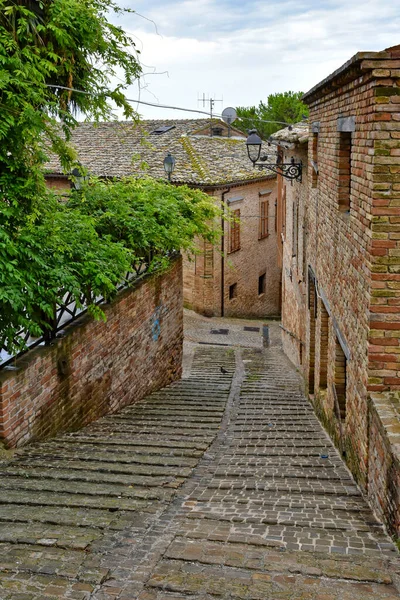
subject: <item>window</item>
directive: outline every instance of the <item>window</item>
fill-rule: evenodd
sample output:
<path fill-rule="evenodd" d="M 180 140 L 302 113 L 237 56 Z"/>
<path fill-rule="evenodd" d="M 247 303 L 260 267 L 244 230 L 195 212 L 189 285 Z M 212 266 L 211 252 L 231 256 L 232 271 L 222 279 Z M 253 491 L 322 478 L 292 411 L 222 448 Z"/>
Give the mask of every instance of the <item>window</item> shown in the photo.
<path fill-rule="evenodd" d="M 336 416 L 340 421 L 345 422 L 346 418 L 346 405 L 347 369 L 347 362 L 345 354 L 338 339 L 336 337 L 335 348 L 335 377 L 334 382 L 335 408 Z"/>
<path fill-rule="evenodd" d="M 328 355 L 329 337 L 329 315 L 324 305 L 321 303 L 321 309 L 320 316 L 321 320 L 320 339 L 320 375 L 319 386 L 322 391 L 327 388 Z"/>
<path fill-rule="evenodd" d="M 337 120 L 337 131 L 339 132 L 338 149 L 338 205 L 340 213 L 349 213 L 350 209 L 351 175 L 352 134 L 356 129 L 355 116 L 350 116 L 348 117 L 339 117 Z"/>
<path fill-rule="evenodd" d="M 232 300 L 237 297 L 237 283 L 235 283 L 229 286 L 229 300 Z"/>
<path fill-rule="evenodd" d="M 309 360 L 309 375 L 308 382 L 309 394 L 313 395 L 315 386 L 315 340 L 317 309 L 317 299 L 315 278 L 309 271 L 308 286 L 308 297 L 310 341 Z"/>
<path fill-rule="evenodd" d="M 258 295 L 260 295 L 265 294 L 266 290 L 266 273 L 263 273 L 263 274 L 259 276 L 258 285 Z"/>
<path fill-rule="evenodd" d="M 293 202 L 293 208 L 292 206 L 293 211 L 292 218 L 292 257 L 293 257 L 297 256 L 298 236 L 298 207 L 296 202 Z"/>
<path fill-rule="evenodd" d="M 213 246 L 212 244 L 208 242 L 204 242 L 204 277 L 206 278 L 213 277 L 213 270 L 214 266 L 213 261 Z"/>
<path fill-rule="evenodd" d="M 240 209 L 238 209 L 233 211 L 233 216 L 235 220 L 230 224 L 229 247 L 229 252 L 231 253 L 240 250 Z"/>
<path fill-rule="evenodd" d="M 151 132 L 152 135 L 161 135 L 175 128 L 177 126 L 173 125 L 162 125 L 164 126 L 160 126 L 156 129 Z"/>
<path fill-rule="evenodd" d="M 312 158 L 311 162 L 312 168 L 312 187 L 315 188 L 317 187 L 318 179 L 318 132 L 313 132 L 312 145 Z"/>
<path fill-rule="evenodd" d="M 282 233 L 284 238 L 286 238 L 286 216 L 287 218 L 286 212 L 287 208 L 286 195 L 286 186 L 283 187 L 282 197 L 282 201 L 283 207 L 282 205 L 283 210 L 282 229 Z"/>
<path fill-rule="evenodd" d="M 261 201 L 260 204 L 260 220 L 259 235 L 259 239 L 267 238 L 268 234 L 268 213 L 269 205 L 268 201 Z"/>
<path fill-rule="evenodd" d="M 351 132 L 340 132 L 339 137 L 339 150 L 338 165 L 339 173 L 338 196 L 339 210 L 344 213 L 350 212 L 350 193 L 351 171 L 351 160 L 352 138 Z"/>

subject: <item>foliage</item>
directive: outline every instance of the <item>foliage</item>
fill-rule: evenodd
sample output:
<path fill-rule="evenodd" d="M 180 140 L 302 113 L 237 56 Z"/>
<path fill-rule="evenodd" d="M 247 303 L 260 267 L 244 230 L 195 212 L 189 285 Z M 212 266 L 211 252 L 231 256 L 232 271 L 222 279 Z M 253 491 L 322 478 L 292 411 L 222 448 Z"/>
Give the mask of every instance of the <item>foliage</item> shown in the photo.
<path fill-rule="evenodd" d="M 47 193 L 48 210 L 44 211 L 32 221 L 28 219 L 11 233 L 6 228 L 0 229 L 0 347 L 6 346 L 10 353 L 23 347 L 22 339 L 16 337 L 21 328 L 38 337 L 50 325 L 54 316 L 54 308 L 68 291 L 79 305 L 83 301 L 89 305 L 89 311 L 96 319 L 105 316 L 95 301 L 101 294 L 107 301 L 113 298 L 125 274 L 137 263 L 150 262 L 150 271 L 167 267 L 168 261 L 166 254 L 182 248 L 190 252 L 194 251 L 194 237 L 199 234 L 211 241 L 216 241 L 220 233 L 214 224 L 220 211 L 209 197 L 198 190 L 192 190 L 184 186 L 176 187 L 150 179 L 143 180 L 130 179 L 113 182 L 93 181 L 74 193 L 66 204 L 61 204 L 55 195 Z M 7 215 L 3 206 L 0 210 L 0 218 Z"/>
<path fill-rule="evenodd" d="M 139 179 L 125 178 L 113 182 L 93 181 L 78 193 L 73 194 L 68 204 L 69 208 L 78 209 L 82 213 L 95 219 L 95 227 L 99 236 L 108 238 L 115 243 L 122 243 L 132 254 L 133 260 L 147 260 L 150 253 L 153 257 L 153 268 L 157 265 L 162 257 L 181 248 L 190 253 L 195 251 L 195 236 L 201 236 L 211 242 L 216 242 L 220 235 L 220 231 L 215 225 L 215 219 L 221 213 L 209 196 L 198 190 L 183 186 L 176 187 L 150 178 Z"/>
<path fill-rule="evenodd" d="M 258 106 L 247 107 L 237 107 L 238 120 L 235 121 L 235 127 L 247 133 L 251 129 L 256 129 L 262 139 L 267 140 L 270 135 L 289 124 L 299 122 L 308 117 L 308 107 L 301 100 L 304 92 L 296 92 L 288 91 L 288 92 L 272 94 L 268 96 L 267 104 L 261 101 Z"/>
<path fill-rule="evenodd" d="M 123 109 L 125 117 L 136 118 L 123 93 L 124 88 L 140 75 L 141 69 L 133 41 L 122 29 L 107 22 L 108 11 L 122 12 L 114 0 L 0 0 L 0 348 L 6 347 L 11 354 L 25 346 L 18 333 L 22 328 L 36 337 L 52 326 L 55 306 L 68 291 L 78 303 L 85 299 L 93 316 L 100 318 L 103 314 L 95 302 L 96 295 L 111 299 L 123 275 L 147 252 L 153 257 L 151 268 L 164 264 L 161 255 L 164 251 L 192 247 L 192 237 L 198 233 L 212 238 L 217 234 L 205 224 L 215 214 L 210 200 L 199 192 L 150 181 L 107 184 L 94 181 L 64 205 L 46 187 L 43 170 L 50 151 L 57 154 L 66 173 L 76 166 L 76 155 L 67 143 L 78 113 L 95 120 L 111 118 L 110 100 Z M 110 79 L 116 73 L 124 81 L 112 90 Z M 63 88 L 83 89 L 82 94 Z"/>
<path fill-rule="evenodd" d="M 140 75 L 141 68 L 135 53 L 134 41 L 118 27 L 106 21 L 107 11 L 121 12 L 120 8 L 111 0 L 0 0 L 0 186 L 4 200 L 26 212 L 38 210 L 37 202 L 44 194 L 44 182 L 41 168 L 50 149 L 59 155 L 63 166 L 68 170 L 74 158 L 74 153 L 65 142 L 76 123 L 74 115 L 79 111 L 94 119 L 110 117 L 109 99 L 124 109 L 126 117 L 135 115 L 123 94 L 123 89 Z M 117 69 L 124 82 L 109 91 L 111 77 Z M 64 87 L 83 89 L 85 94 L 68 91 Z"/>

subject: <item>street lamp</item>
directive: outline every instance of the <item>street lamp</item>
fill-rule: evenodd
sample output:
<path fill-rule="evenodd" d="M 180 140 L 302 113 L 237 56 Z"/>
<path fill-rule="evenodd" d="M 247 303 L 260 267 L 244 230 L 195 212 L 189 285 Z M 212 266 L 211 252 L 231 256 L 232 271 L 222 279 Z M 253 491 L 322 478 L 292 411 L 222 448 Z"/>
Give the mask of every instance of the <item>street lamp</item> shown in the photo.
<path fill-rule="evenodd" d="M 260 157 L 262 144 L 262 141 L 256 130 L 251 130 L 246 141 L 248 156 L 254 166 L 261 170 L 263 169 L 267 169 L 280 174 L 288 180 L 296 180 L 300 182 L 302 181 L 302 160 L 296 163 L 294 157 L 292 157 L 290 163 L 283 163 L 283 153 L 280 149 L 277 154 L 276 163 L 265 163 L 268 159 L 267 155 Z M 258 159 L 262 161 L 261 163 L 257 163 Z"/>
<path fill-rule="evenodd" d="M 175 164 L 175 158 L 169 153 L 168 153 L 163 162 L 164 169 L 168 177 L 168 181 L 171 181 L 171 176 L 174 170 Z"/>

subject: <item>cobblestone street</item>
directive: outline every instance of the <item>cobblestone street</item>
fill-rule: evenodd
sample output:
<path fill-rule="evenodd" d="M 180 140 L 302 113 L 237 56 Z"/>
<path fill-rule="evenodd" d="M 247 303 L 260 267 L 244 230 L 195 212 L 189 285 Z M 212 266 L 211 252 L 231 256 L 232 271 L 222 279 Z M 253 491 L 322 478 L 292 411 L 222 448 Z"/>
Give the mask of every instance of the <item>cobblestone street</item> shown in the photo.
<path fill-rule="evenodd" d="M 29 446 L 0 461 L 0 600 L 46 600 L 64 598 L 90 600 L 393 600 L 400 597 L 400 565 L 397 550 L 374 516 L 303 395 L 300 377 L 281 351 L 279 325 L 271 322 L 267 331 L 259 322 L 198 318 L 191 313 L 186 315 L 184 379 L 115 414 L 103 418 L 81 431 Z"/>

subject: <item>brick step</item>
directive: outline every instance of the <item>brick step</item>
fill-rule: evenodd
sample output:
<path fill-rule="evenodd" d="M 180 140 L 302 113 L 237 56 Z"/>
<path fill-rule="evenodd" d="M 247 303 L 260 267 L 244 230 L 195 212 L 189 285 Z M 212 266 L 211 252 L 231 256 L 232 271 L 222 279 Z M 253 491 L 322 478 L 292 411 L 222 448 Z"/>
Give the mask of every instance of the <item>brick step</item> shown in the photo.
<path fill-rule="evenodd" d="M 235 467 L 259 467 L 274 466 L 285 467 L 289 466 L 294 467 L 325 469 L 340 468 L 347 474 L 347 471 L 344 467 L 340 458 L 334 455 L 326 460 L 319 457 L 313 456 L 303 458 L 291 455 L 287 456 L 269 456 L 267 455 L 255 458 L 251 456 L 243 455 L 239 457 L 234 453 L 229 456 L 229 454 L 222 457 L 217 464 L 220 466 L 225 465 Z"/>
<path fill-rule="evenodd" d="M 0 522 L 12 522 L 25 524 L 26 529 L 27 523 L 38 522 L 46 524 L 86 527 L 98 529 L 103 529 L 111 527 L 112 529 L 119 528 L 121 520 L 121 515 L 124 515 L 123 524 L 128 525 L 135 526 L 135 521 L 136 515 L 133 513 L 123 513 L 111 511 L 107 509 L 83 508 L 71 508 L 59 506 L 55 507 L 46 506 L 45 510 L 38 510 L 37 506 L 22 505 L 16 504 L 4 504 L 0 506 Z M 145 517 L 141 514 L 141 522 L 145 522 Z"/>
<path fill-rule="evenodd" d="M 361 494 L 357 496 L 340 495 L 340 494 L 327 496 L 323 493 L 315 494 L 288 493 L 284 491 L 271 492 L 267 495 L 257 490 L 250 491 L 244 496 L 239 496 L 235 493 L 231 494 L 226 492 L 226 490 L 211 490 L 203 487 L 203 489 L 192 492 L 188 501 L 188 506 L 197 505 L 206 505 L 211 507 L 221 505 L 223 509 L 228 508 L 235 507 L 239 510 L 247 506 L 249 511 L 266 509 L 266 511 L 276 506 L 285 510 L 296 510 L 300 509 L 322 511 L 326 510 L 354 512 L 371 514 L 371 510 L 365 502 Z M 375 517 L 370 520 L 375 522 Z"/>
<path fill-rule="evenodd" d="M 153 439 L 148 436 L 135 436 L 134 440 L 129 435 L 113 436 L 106 439 L 100 434 L 95 434 L 89 435 L 89 431 L 86 429 L 77 434 L 65 434 L 57 438 L 55 443 L 81 444 L 82 445 L 86 444 L 98 446 L 105 446 L 109 449 L 120 446 L 135 449 L 136 452 L 142 453 L 142 449 L 146 448 L 149 453 L 154 452 L 158 453 L 165 451 L 166 453 L 175 452 L 195 452 L 204 450 L 209 446 L 205 443 L 197 442 L 192 442 L 188 440 L 181 441 L 165 439 Z"/>
<path fill-rule="evenodd" d="M 325 447 L 322 443 L 317 446 L 315 442 L 311 442 L 308 444 L 304 442 L 300 445 L 294 444 L 289 445 L 282 441 L 277 440 L 276 443 L 272 442 L 268 443 L 252 444 L 248 446 L 245 444 L 237 444 L 233 447 L 227 449 L 226 456 L 239 456 L 243 457 L 247 456 L 251 457 L 256 456 L 261 458 L 265 457 L 278 458 L 282 458 L 286 457 L 291 458 L 298 456 L 316 457 L 320 458 L 321 452 Z M 331 449 L 327 450 L 332 453 L 335 452 Z"/>
<path fill-rule="evenodd" d="M 106 431 L 107 429 L 106 425 L 108 425 L 108 430 L 117 434 L 122 433 L 130 432 L 133 434 L 147 434 L 152 435 L 163 434 L 170 439 L 174 438 L 171 436 L 178 436 L 179 440 L 185 437 L 189 437 L 200 440 L 203 435 L 205 440 L 208 437 L 211 441 L 214 437 L 214 435 L 208 436 L 203 432 L 203 429 L 207 430 L 207 428 L 202 428 L 201 427 L 188 429 L 180 429 L 175 422 L 176 427 L 158 427 L 157 432 L 153 426 L 148 428 L 142 427 L 142 428 L 123 420 L 121 420 L 117 422 L 100 423 L 98 426 L 94 425 L 91 431 L 101 430 Z"/>
<path fill-rule="evenodd" d="M 38 467 L 24 466 L 20 464 L 16 467 L 10 466 L 5 470 L 0 470 L 0 477 L 4 479 L 4 484 L 12 478 L 17 477 L 33 479 L 51 479 L 63 481 L 74 481 L 115 484 L 117 486 L 138 486 L 143 487 L 166 486 L 171 483 L 177 481 L 181 482 L 191 474 L 192 469 L 182 469 L 173 471 L 167 467 L 161 471 L 160 467 L 155 473 L 153 468 L 149 468 L 143 469 L 143 474 L 138 475 L 133 469 L 127 474 L 103 471 L 99 469 L 85 470 L 82 465 L 75 467 L 67 462 L 60 466 L 54 466 L 50 463 L 42 464 Z"/>
<path fill-rule="evenodd" d="M 89 426 L 85 431 L 86 435 L 92 435 L 106 437 L 111 436 L 117 439 L 123 437 L 143 443 L 147 441 L 155 443 L 161 447 L 167 444 L 173 444 L 180 443 L 184 446 L 191 444 L 197 445 L 200 444 L 209 446 L 210 442 L 214 439 L 215 435 L 207 436 L 203 430 L 198 435 L 192 430 L 190 435 L 182 437 L 182 435 L 175 432 L 162 431 L 157 431 L 135 432 L 134 438 L 129 426 L 119 424 L 118 428 L 113 427 L 111 423 L 105 424 L 97 422 Z"/>
<path fill-rule="evenodd" d="M 241 469 L 237 467 L 230 469 L 217 468 L 212 475 L 213 480 L 219 479 L 230 480 L 240 480 L 245 477 L 247 481 L 253 480 L 257 481 L 270 478 L 278 480 L 297 479 L 301 481 L 305 479 L 309 480 L 324 481 L 340 481 L 344 483 L 353 482 L 353 480 L 344 468 L 339 473 L 332 469 L 328 470 L 321 468 L 317 470 L 310 467 L 291 468 L 287 467 L 283 470 L 281 468 L 265 467 L 255 467 L 247 466 Z"/>
<path fill-rule="evenodd" d="M 332 484 L 326 481 L 310 480 L 304 479 L 296 483 L 296 478 L 291 479 L 279 478 L 275 481 L 237 480 L 233 481 L 213 479 L 208 484 L 208 489 L 215 489 L 234 490 L 239 496 L 240 490 L 248 492 L 252 490 L 269 491 L 279 491 L 299 493 L 319 493 L 339 495 L 360 495 L 359 489 L 354 485 L 339 485 Z"/>
<path fill-rule="evenodd" d="M 137 426 L 143 425 L 145 427 L 149 425 L 156 427 L 168 428 L 172 428 L 177 425 L 176 419 L 171 418 L 175 415 L 169 415 L 170 418 L 154 417 L 139 417 L 135 415 L 121 414 L 113 417 L 113 422 L 117 424 L 122 423 L 132 423 L 132 425 Z M 218 428 L 222 418 L 215 417 L 213 418 L 207 417 L 201 417 L 201 422 L 199 422 L 199 418 L 194 417 L 193 419 L 184 418 L 180 415 L 175 417 L 178 418 L 180 426 L 185 429 L 197 429 Z"/>
<path fill-rule="evenodd" d="M 222 499 L 209 494 L 210 499 L 199 498 L 195 491 L 183 504 L 184 510 L 216 512 L 221 511 L 225 514 L 233 515 L 237 514 L 250 519 L 254 517 L 261 518 L 273 511 L 288 514 L 298 514 L 309 513 L 314 517 L 317 512 L 323 515 L 327 514 L 329 518 L 338 518 L 343 520 L 347 514 L 349 519 L 359 518 L 361 514 L 363 522 L 375 525 L 380 523 L 375 517 L 368 506 L 364 502 L 361 496 L 357 498 L 341 497 L 340 496 L 327 498 L 323 495 L 306 496 L 300 495 L 270 494 L 265 498 L 260 496 L 247 499 L 243 498 L 239 499 L 225 495 Z M 204 492 L 203 496 L 207 496 L 207 492 Z"/>
<path fill-rule="evenodd" d="M 162 560 L 147 583 L 147 588 L 137 600 L 160 600 L 166 598 L 165 591 L 188 595 L 196 595 L 201 592 L 203 598 L 222 598 L 254 600 L 270 600 L 280 598 L 310 598 L 310 585 L 315 598 L 325 596 L 333 600 L 367 600 L 375 598 L 382 600 L 395 600 L 398 596 L 393 586 L 373 583 L 337 582 L 333 589 L 331 583 L 323 578 L 293 574 L 284 575 L 276 573 L 272 575 L 225 566 L 203 565 L 188 571 L 186 561 Z M 162 596 L 157 595 L 149 596 L 149 591 L 162 591 Z"/>
<path fill-rule="evenodd" d="M 256 435 L 249 431 L 247 435 L 240 435 L 240 431 L 233 431 L 232 438 L 235 440 L 245 440 L 249 442 L 249 445 L 254 445 L 252 440 L 264 440 L 266 441 L 276 439 L 277 441 L 281 440 L 286 442 L 286 440 L 290 442 L 292 440 L 294 445 L 298 441 L 300 447 L 308 442 L 313 442 L 316 446 L 319 440 L 323 444 L 328 445 L 329 443 L 326 436 L 322 430 L 313 431 L 307 432 L 307 436 L 304 435 L 304 432 L 283 430 L 280 431 L 276 428 L 269 428 L 267 427 L 265 431 L 261 431 Z M 285 431 L 289 431 L 286 434 Z"/>
<path fill-rule="evenodd" d="M 101 568 L 99 564 L 101 560 L 93 558 L 89 563 L 86 553 L 57 547 L 47 547 L 44 553 L 43 546 L 25 545 L 14 545 L 5 543 L 0 545 L 0 581 L 8 579 L 7 575 L 15 570 L 20 574 L 26 573 L 40 576 L 45 584 L 48 576 L 54 581 L 54 576 L 69 580 L 99 584 L 106 579 L 109 573 L 108 569 Z M 18 581 L 18 576 L 14 579 Z"/>
<path fill-rule="evenodd" d="M 396 548 L 380 530 L 363 530 L 351 529 L 345 530 L 321 527 L 319 524 L 307 523 L 302 526 L 297 526 L 290 524 L 239 523 L 232 523 L 219 520 L 217 516 L 207 519 L 188 516 L 180 525 L 177 535 L 192 539 L 276 546 L 294 550 L 340 554 L 360 554 L 364 553 L 371 556 L 380 556 L 387 554 L 394 557 L 398 556 Z"/>
<path fill-rule="evenodd" d="M 381 559 L 364 557 L 360 558 L 355 556 L 350 559 L 342 555 L 330 556 L 328 561 L 323 555 L 309 553 L 303 554 L 287 551 L 282 553 L 271 548 L 266 548 L 255 545 L 251 546 L 240 544 L 217 542 L 204 542 L 200 545 L 196 539 L 176 538 L 169 547 L 165 554 L 165 558 L 214 565 L 222 565 L 266 572 L 294 573 L 323 578 L 337 579 L 359 582 L 372 582 L 389 585 L 394 582 L 387 568 L 387 560 Z"/>
<path fill-rule="evenodd" d="M 151 506 L 147 498 L 120 498 L 106 495 L 87 496 L 79 493 L 74 494 L 45 492 L 27 490 L 14 490 L 8 489 L 6 494 L 0 494 L 0 505 L 14 504 L 34 506 L 39 510 L 44 510 L 44 507 L 51 506 L 82 508 L 108 509 L 114 511 L 120 510 L 131 511 L 152 511 L 156 509 Z M 164 490 L 166 499 L 171 496 L 172 490 Z M 150 492 L 147 497 L 151 499 Z M 164 500 L 161 497 L 155 499 Z"/>
<path fill-rule="evenodd" d="M 38 492 L 52 492 L 56 494 L 73 495 L 80 495 L 84 494 L 86 497 L 99 496 L 106 496 L 110 498 L 138 498 L 139 488 L 146 492 L 149 489 L 154 494 L 151 488 L 176 488 L 183 482 L 184 478 L 153 478 L 152 483 L 150 477 L 146 482 L 136 483 L 133 476 L 131 486 L 124 484 L 111 484 L 101 481 L 101 476 L 99 482 L 84 480 L 81 478 L 74 478 L 73 473 L 71 477 L 56 477 L 52 478 L 44 477 L 33 478 L 29 477 L 18 477 L 8 476 L 0 480 L 0 490 L 7 490 L 6 494 L 15 490 Z M 167 492 L 163 497 L 170 496 Z"/>
<path fill-rule="evenodd" d="M 204 418 L 215 418 L 216 415 L 222 415 L 224 411 L 222 407 L 211 407 L 209 408 L 200 406 L 192 408 L 185 403 L 182 404 L 168 407 L 160 406 L 152 408 L 151 405 L 141 406 L 133 406 L 123 410 L 120 414 L 127 415 L 132 415 L 139 416 L 144 415 L 148 418 L 159 417 L 172 416 L 172 414 L 179 416 L 191 417 L 203 419 Z"/>
<path fill-rule="evenodd" d="M 0 523 L 0 548 L 2 543 L 33 545 L 40 547 L 55 547 L 75 550 L 88 551 L 92 543 L 97 540 L 103 535 L 102 531 L 87 527 L 74 527 L 70 525 L 51 525 L 47 523 L 40 523 L 36 522 L 30 523 L 28 529 L 24 523 Z"/>
<path fill-rule="evenodd" d="M 133 454 L 122 454 L 102 452 L 98 451 L 89 454 L 75 452 L 74 448 L 57 451 L 55 447 L 53 452 L 46 455 L 46 461 L 51 461 L 51 465 L 56 460 L 65 460 L 70 461 L 75 459 L 83 464 L 91 464 L 95 466 L 98 462 L 116 466 L 128 464 L 146 465 L 150 466 L 159 465 L 163 467 L 167 466 L 186 467 L 194 467 L 198 462 L 196 458 L 184 457 L 166 456 Z M 36 461 L 43 464 L 43 455 L 36 449 L 23 454 L 23 461 Z"/>
<path fill-rule="evenodd" d="M 95 452 L 99 450 L 103 452 L 114 453 L 142 455 L 146 455 L 150 454 L 183 457 L 198 458 L 202 456 L 204 451 L 207 447 L 205 444 L 203 450 L 197 450 L 193 448 L 170 448 L 166 446 L 145 446 L 132 443 L 130 445 L 127 440 L 124 444 L 122 440 L 118 443 L 114 443 L 110 440 L 98 439 L 100 440 L 90 439 L 84 440 L 77 438 L 74 440 L 57 440 L 57 443 L 48 443 L 45 447 L 51 452 L 56 448 L 60 451 L 64 450 L 68 452 L 72 446 L 75 453 Z"/>
<path fill-rule="evenodd" d="M 192 508 L 191 512 L 186 515 L 186 519 L 206 519 L 221 522 L 230 522 L 233 526 L 237 523 L 247 524 L 251 526 L 262 525 L 276 525 L 283 526 L 341 531 L 372 532 L 378 535 L 380 534 L 384 536 L 383 526 L 378 522 L 373 520 L 373 514 L 367 515 L 372 520 L 367 520 L 364 518 L 359 518 L 355 512 L 351 515 L 339 515 L 337 511 L 329 511 L 318 512 L 314 510 L 308 512 L 299 510 L 298 512 L 280 510 L 252 511 L 251 517 L 245 509 L 234 511 L 228 511 L 223 507 L 214 506 L 213 510 L 208 510 L 208 506 Z"/>

